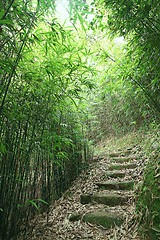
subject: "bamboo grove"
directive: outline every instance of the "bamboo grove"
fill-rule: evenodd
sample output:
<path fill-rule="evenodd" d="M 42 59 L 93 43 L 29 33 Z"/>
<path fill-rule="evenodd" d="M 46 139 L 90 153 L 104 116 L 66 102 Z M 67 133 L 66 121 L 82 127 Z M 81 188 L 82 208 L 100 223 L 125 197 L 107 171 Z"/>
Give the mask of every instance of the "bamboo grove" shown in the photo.
<path fill-rule="evenodd" d="M 87 58 L 83 41 L 78 45 L 74 38 L 74 33 L 70 30 L 65 30 L 57 23 L 55 19 L 51 21 L 46 20 L 43 16 L 45 9 L 51 7 L 49 1 L 47 7 L 45 2 L 38 1 L 37 6 L 33 8 L 34 4 L 27 1 L 2 1 L 1 5 L 2 9 L 1 14 L 1 58 L 0 62 L 1 88 L 1 101 L 0 132 L 1 136 L 0 145 L 1 150 L 0 159 L 0 167 L 1 171 L 0 180 L 1 209 L 1 239 L 10 239 L 18 233 L 23 221 L 27 230 L 27 223 L 34 215 L 38 211 L 47 211 L 49 204 L 60 197 L 63 192 L 67 189 L 79 173 L 89 163 L 92 154 L 88 147 L 80 115 L 77 115 L 76 110 L 78 107 L 80 96 L 79 92 L 83 90 L 87 92 L 93 87 L 90 80 L 93 73 L 91 68 L 86 64 Z"/>
<path fill-rule="evenodd" d="M 93 1 L 89 4 L 85 1 L 69 1 L 71 23 L 74 27 L 65 27 L 55 18 L 55 2 L 50 0 L 1 0 L 0 5 L 0 172 L 0 219 L 1 238 L 7 240 L 16 236 L 20 230 L 24 230 L 24 235 L 30 221 L 38 211 L 49 211 L 49 207 L 52 202 L 60 197 L 82 170 L 87 167 L 92 158 L 92 151 L 91 142 L 97 142 L 108 135 L 143 128 L 148 124 L 159 125 L 160 101 L 159 95 L 160 89 L 159 80 L 160 50 L 160 24 L 159 14 L 160 7 L 159 0 L 149 1 L 144 0 L 122 1 L 107 0 L 103 1 Z M 114 44 L 114 39 L 118 36 L 122 36 L 126 43 L 121 45 Z M 87 19 L 89 14 L 93 15 L 91 20 Z M 109 43 L 108 36 L 113 38 Z M 77 30 L 80 25 L 81 30 Z"/>
<path fill-rule="evenodd" d="M 137 87 L 137 89 L 141 89 L 148 100 L 152 106 L 158 112 L 154 115 L 159 115 L 160 109 L 159 88 L 160 84 L 159 79 L 160 55 L 160 20 L 159 16 L 160 8 L 160 4 L 158 0 L 149 1 L 143 0 L 142 1 L 136 0 L 129 1 L 113 0 L 107 0 L 103 1 L 93 1 L 92 5 L 96 7 L 97 11 L 94 19 L 89 23 L 94 30 L 97 27 L 101 29 L 101 31 L 108 31 L 110 35 L 114 38 L 118 33 L 118 36 L 123 36 L 126 40 L 128 44 L 127 45 L 125 57 L 118 66 L 121 71 L 122 69 L 121 77 L 122 75 L 124 81 L 131 82 L 132 85 Z"/>
<path fill-rule="evenodd" d="M 96 45 L 96 58 L 92 62 L 93 65 L 96 60 L 97 65 L 100 66 L 100 72 L 98 80 L 98 89 L 95 93 L 92 101 L 90 126 L 92 130 L 91 135 L 100 139 L 110 133 L 114 134 L 119 132 L 142 128 L 148 127 L 148 123 L 154 125 L 159 124 L 160 116 L 160 41 L 160 20 L 159 16 L 160 8 L 160 3 L 156 0 L 150 1 L 142 0 L 124 1 L 110 0 L 98 1 L 94 0 L 89 5 L 83 0 L 85 9 L 75 6 L 76 9 L 81 12 L 85 20 L 86 10 L 91 12 L 89 13 L 94 13 L 94 17 L 89 22 L 89 27 L 94 34 L 89 34 L 90 41 L 92 45 Z M 121 45 L 114 43 L 117 37 L 121 37 L 126 42 Z M 111 44 L 108 42 L 108 38 L 112 39 Z"/>

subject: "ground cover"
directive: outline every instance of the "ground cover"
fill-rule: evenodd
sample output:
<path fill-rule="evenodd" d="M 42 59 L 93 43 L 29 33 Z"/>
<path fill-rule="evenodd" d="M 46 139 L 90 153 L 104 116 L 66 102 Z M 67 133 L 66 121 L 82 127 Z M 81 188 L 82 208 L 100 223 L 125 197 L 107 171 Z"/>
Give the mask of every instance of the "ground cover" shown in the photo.
<path fill-rule="evenodd" d="M 62 197 L 50 206 L 49 212 L 42 215 L 38 215 L 30 224 L 28 230 L 23 230 L 19 239 L 27 239 L 58 239 L 103 239 L 120 239 L 124 240 L 133 239 L 141 240 L 139 230 L 140 224 L 139 217 L 136 213 L 136 205 L 135 203 L 136 197 L 135 193 L 142 183 L 144 170 L 148 160 L 143 149 L 143 145 L 142 142 L 143 136 L 139 134 L 133 133 L 122 138 L 116 139 L 112 138 L 100 143 L 95 152 L 94 158 L 87 171 L 85 171 L 75 180 L 70 188 L 64 193 Z M 136 168 L 126 168 L 122 170 L 119 177 L 120 170 L 108 170 L 110 165 L 113 164 L 110 153 L 125 152 L 128 148 L 132 149 L 129 155 L 131 159 L 132 164 L 136 164 Z M 112 189 L 104 189 L 97 185 L 98 183 L 104 181 L 110 183 L 116 182 L 118 183 L 134 181 L 135 183 L 132 189 L 128 190 Z M 97 202 L 95 196 L 108 195 L 112 194 L 121 197 L 125 197 L 128 199 L 122 204 L 116 204 L 113 206 L 109 206 L 110 204 L 100 201 Z M 87 195 L 93 199 L 86 204 L 81 202 L 82 195 Z M 111 222 L 109 228 L 106 222 L 106 220 L 104 225 L 101 217 L 111 219 L 117 219 L 113 221 L 107 220 Z M 128 164 L 126 162 L 121 164 Z"/>

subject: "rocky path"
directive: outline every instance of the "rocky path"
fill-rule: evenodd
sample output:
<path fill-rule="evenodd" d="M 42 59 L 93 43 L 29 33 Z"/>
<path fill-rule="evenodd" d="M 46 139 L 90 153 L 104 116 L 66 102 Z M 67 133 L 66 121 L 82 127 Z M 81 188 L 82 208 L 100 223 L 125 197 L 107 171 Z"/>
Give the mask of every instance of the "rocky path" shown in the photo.
<path fill-rule="evenodd" d="M 26 234 L 18 239 L 34 239 L 38 240 L 42 239 L 51 240 L 90 239 L 101 240 L 105 239 L 120 240 L 140 240 L 137 229 L 138 229 L 138 223 L 135 212 L 135 190 L 138 184 L 142 179 L 142 175 L 144 167 L 147 161 L 138 146 L 135 146 L 111 153 L 105 152 L 99 156 L 94 156 L 94 161 L 91 165 L 87 173 L 83 173 L 73 184 L 71 188 L 57 201 L 52 205 L 48 215 L 44 214 L 42 218 L 39 216 L 31 222 L 30 227 Z"/>

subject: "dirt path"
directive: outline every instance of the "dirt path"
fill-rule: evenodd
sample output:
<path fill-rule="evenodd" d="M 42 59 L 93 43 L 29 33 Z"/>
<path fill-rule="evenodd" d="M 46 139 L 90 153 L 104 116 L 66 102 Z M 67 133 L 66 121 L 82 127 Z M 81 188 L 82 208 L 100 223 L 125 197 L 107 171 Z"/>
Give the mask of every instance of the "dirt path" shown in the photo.
<path fill-rule="evenodd" d="M 134 192 L 138 184 L 142 179 L 143 170 L 147 160 L 137 145 L 129 148 L 118 150 L 112 153 L 106 152 L 103 153 L 99 156 L 95 156 L 92 164 L 87 172 L 80 175 L 78 179 L 73 183 L 69 190 L 57 201 L 50 207 L 49 215 L 43 214 L 43 218 L 39 216 L 30 223 L 30 227 L 25 236 L 19 237 L 19 239 L 54 240 L 86 239 L 105 240 L 105 239 L 112 240 L 140 240 L 137 229 L 138 229 L 138 224 L 135 213 L 135 196 Z"/>

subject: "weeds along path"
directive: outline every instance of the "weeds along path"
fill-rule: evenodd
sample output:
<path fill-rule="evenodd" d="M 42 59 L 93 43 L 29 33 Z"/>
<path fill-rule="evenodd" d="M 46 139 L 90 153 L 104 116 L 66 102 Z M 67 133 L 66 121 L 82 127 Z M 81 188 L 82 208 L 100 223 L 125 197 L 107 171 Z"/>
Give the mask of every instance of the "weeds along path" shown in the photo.
<path fill-rule="evenodd" d="M 70 189 L 65 192 L 62 197 L 51 206 L 48 214 L 43 214 L 43 216 L 37 216 L 30 224 L 30 226 L 26 233 L 22 232 L 22 236 L 18 239 L 34 239 L 38 240 L 42 239 L 51 240 L 55 239 L 59 240 L 63 239 L 67 240 L 74 239 L 79 240 L 77 239 L 117 240 L 115 239 L 127 240 L 131 239 L 140 240 L 138 233 L 138 220 L 135 213 L 135 191 L 139 183 L 142 179 L 143 170 L 146 164 L 147 160 L 141 151 L 141 147 L 134 145 L 111 153 L 107 152 L 103 152 L 98 156 L 94 156 L 94 159 L 87 172 L 84 171 L 74 183 Z"/>

